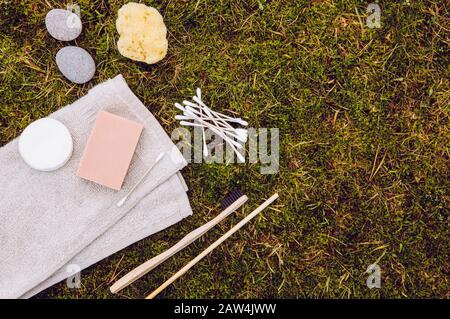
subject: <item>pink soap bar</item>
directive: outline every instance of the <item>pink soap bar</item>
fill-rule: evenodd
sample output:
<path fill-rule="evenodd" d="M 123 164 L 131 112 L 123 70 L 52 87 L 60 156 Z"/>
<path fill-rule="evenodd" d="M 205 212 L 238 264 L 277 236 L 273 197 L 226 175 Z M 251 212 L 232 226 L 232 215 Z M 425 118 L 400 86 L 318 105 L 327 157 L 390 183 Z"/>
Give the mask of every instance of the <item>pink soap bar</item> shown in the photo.
<path fill-rule="evenodd" d="M 104 111 L 100 111 L 88 140 L 77 172 L 77 176 L 100 184 L 116 190 L 120 190 L 128 170 L 141 133 L 144 125 Z"/>

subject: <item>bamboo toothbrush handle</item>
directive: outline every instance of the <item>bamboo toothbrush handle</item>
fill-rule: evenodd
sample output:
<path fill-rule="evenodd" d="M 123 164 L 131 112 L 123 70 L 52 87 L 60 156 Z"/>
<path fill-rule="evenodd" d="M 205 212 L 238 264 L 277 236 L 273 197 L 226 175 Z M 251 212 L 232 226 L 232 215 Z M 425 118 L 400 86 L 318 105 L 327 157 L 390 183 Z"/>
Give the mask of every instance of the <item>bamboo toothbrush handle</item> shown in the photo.
<path fill-rule="evenodd" d="M 233 212 L 239 208 L 248 200 L 247 196 L 243 195 L 218 215 L 210 221 L 194 230 L 181 239 L 179 242 L 164 252 L 154 257 L 132 270 L 124 276 L 122 277 L 110 287 L 110 291 L 115 294 L 143 276 L 163 262 L 175 254 L 189 245 Z"/>
<path fill-rule="evenodd" d="M 277 193 L 273 195 L 257 208 L 243 219 L 226 233 L 217 240 L 191 261 L 171 277 L 159 287 L 149 295 L 145 299 L 152 299 L 156 296 L 177 279 L 187 272 L 191 268 L 197 263 L 211 252 L 223 242 L 241 228 L 263 210 L 279 197 Z"/>

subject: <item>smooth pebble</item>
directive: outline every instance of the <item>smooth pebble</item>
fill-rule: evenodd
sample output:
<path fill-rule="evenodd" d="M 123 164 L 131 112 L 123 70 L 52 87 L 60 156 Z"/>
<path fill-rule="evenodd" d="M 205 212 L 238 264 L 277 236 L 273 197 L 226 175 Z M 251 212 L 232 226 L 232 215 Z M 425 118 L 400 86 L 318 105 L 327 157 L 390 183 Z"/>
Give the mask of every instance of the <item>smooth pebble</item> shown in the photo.
<path fill-rule="evenodd" d="M 82 23 L 80 17 L 74 13 L 70 11 L 62 9 L 53 9 L 47 13 L 45 20 L 45 24 L 48 31 L 52 37 L 58 40 L 63 41 L 70 41 L 76 39 L 80 34 L 82 30 Z"/>
<path fill-rule="evenodd" d="M 92 79 L 95 73 L 96 68 L 95 63 L 93 59 L 89 53 L 85 50 L 79 47 L 73 46 L 67 46 L 60 49 L 56 55 L 56 62 L 59 69 L 64 76 L 69 80 L 73 82 L 78 84 L 82 84 L 87 82 Z"/>

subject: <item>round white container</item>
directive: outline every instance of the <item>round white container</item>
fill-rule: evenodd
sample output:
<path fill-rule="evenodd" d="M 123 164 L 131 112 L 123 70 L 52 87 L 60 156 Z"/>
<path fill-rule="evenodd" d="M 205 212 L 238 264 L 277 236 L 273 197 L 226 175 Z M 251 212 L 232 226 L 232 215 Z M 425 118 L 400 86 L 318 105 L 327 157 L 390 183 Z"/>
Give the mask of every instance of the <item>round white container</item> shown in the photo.
<path fill-rule="evenodd" d="M 30 124 L 21 134 L 18 145 L 20 155 L 27 164 L 34 169 L 41 171 L 53 171 L 58 169 L 65 165 L 72 155 L 73 147 L 73 143 L 71 135 L 65 125 L 55 119 L 47 118 L 42 118 Z"/>

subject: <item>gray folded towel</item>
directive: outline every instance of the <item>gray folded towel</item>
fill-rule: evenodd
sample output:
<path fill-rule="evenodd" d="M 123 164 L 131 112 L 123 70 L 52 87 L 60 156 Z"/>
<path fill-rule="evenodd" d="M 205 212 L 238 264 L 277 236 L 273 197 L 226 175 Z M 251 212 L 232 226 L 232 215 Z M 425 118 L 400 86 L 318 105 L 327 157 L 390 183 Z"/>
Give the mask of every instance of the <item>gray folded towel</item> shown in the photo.
<path fill-rule="evenodd" d="M 176 223 L 182 219 L 192 214 L 189 201 L 185 193 L 187 190 L 183 181 L 180 173 L 172 176 L 139 202 L 134 209 L 133 209 L 118 222 L 83 250 L 49 278 L 26 293 L 20 298 L 28 298 L 57 283 L 73 275 L 72 270 L 72 265 L 78 266 L 81 270 L 86 268 L 93 264 L 138 241 L 164 229 Z"/>
<path fill-rule="evenodd" d="M 29 297 L 71 274 L 65 274 L 65 264 L 74 263 L 84 268 L 140 239 L 171 225 L 192 213 L 182 181 L 176 174 L 187 163 L 157 121 L 127 86 L 121 75 L 91 89 L 86 96 L 50 115 L 65 124 L 72 134 L 74 145 L 73 156 L 64 167 L 54 172 L 39 172 L 28 167 L 19 156 L 17 149 L 17 138 L 0 149 L 0 242 L 0 298 Z M 104 110 L 144 124 L 144 129 L 122 190 L 117 192 L 77 177 L 75 173 L 90 131 L 99 110 Z M 120 208 L 115 205 L 138 180 L 161 151 L 167 154 Z"/>

